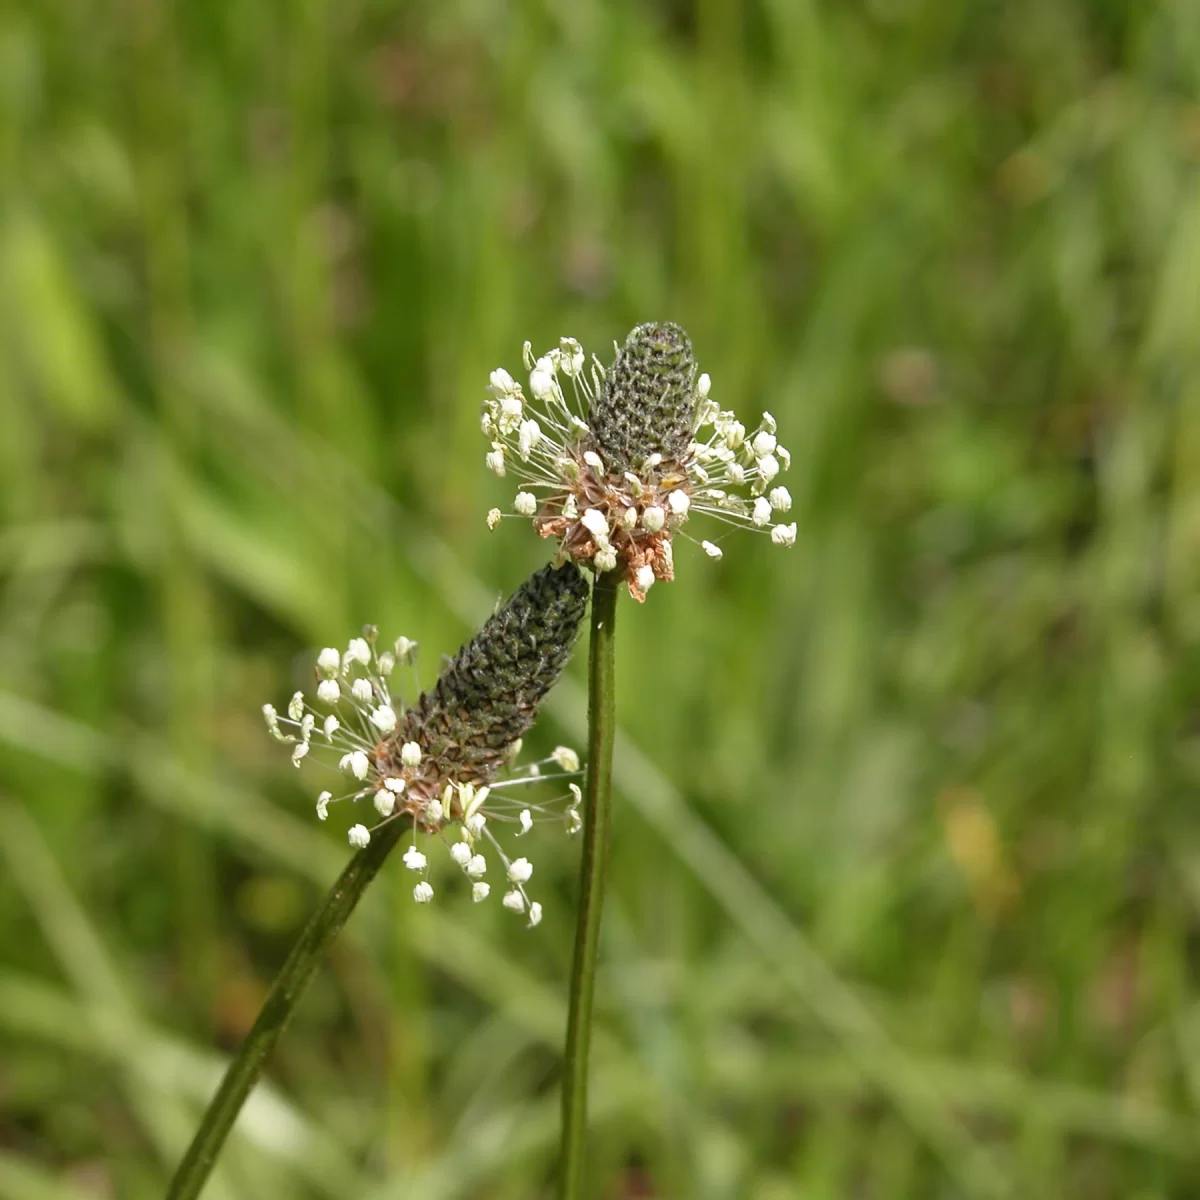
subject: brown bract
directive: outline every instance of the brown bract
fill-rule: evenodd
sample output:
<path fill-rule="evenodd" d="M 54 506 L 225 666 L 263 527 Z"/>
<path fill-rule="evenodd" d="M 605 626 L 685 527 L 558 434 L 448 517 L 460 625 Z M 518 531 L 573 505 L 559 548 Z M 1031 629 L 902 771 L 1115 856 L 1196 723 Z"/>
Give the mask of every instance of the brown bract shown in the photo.
<path fill-rule="evenodd" d="M 669 582 L 674 578 L 671 542 L 674 531 L 686 521 L 686 512 L 678 516 L 670 506 L 671 493 L 682 493 L 690 499 L 691 487 L 685 465 L 677 462 L 639 472 L 636 485 L 626 475 L 601 474 L 585 462 L 582 455 L 573 459 L 578 470 L 574 482 L 547 496 L 533 522 L 538 535 L 560 541 L 559 562 L 569 558 L 602 571 L 594 560 L 608 545 L 632 597 L 641 604 L 647 595 L 637 576 L 642 568 L 650 567 L 656 581 Z M 606 539 L 602 539 L 582 520 L 588 509 L 601 513 L 609 531 Z M 658 508 L 665 514 L 662 527 L 653 531 L 645 527 L 644 514 L 649 508 Z"/>
<path fill-rule="evenodd" d="M 420 728 L 413 728 L 415 714 L 410 712 L 405 723 L 405 732 L 391 735 L 377 743 L 371 758 L 380 779 L 403 779 L 406 786 L 403 792 L 395 796 L 395 813 L 409 816 L 416 827 L 432 833 L 437 832 L 448 822 L 461 822 L 463 816 L 456 786 L 470 784 L 477 788 L 488 785 L 494 778 L 500 763 L 478 765 L 464 772 L 462 765 L 429 754 L 424 746 L 421 762 L 415 767 L 404 766 L 401 760 L 401 748 L 405 741 L 422 742 Z M 441 802 L 443 813 L 441 820 L 430 820 L 429 803 L 434 800 Z"/>

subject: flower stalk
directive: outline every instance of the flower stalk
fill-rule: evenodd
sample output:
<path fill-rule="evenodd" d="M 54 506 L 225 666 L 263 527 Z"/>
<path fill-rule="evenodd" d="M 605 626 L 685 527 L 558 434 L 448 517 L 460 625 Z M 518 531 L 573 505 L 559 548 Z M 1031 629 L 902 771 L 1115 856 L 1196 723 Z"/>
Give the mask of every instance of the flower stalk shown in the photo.
<path fill-rule="evenodd" d="M 541 767 L 522 778 L 496 781 L 534 720 L 538 707 L 566 665 L 585 613 L 587 585 L 574 564 L 542 568 L 525 582 L 448 664 L 434 687 L 409 708 L 394 703 L 387 681 L 399 658 L 408 658 L 415 644 L 401 638 L 394 655 L 376 653 L 374 629 L 364 639 L 353 639 L 345 655 L 329 647 L 317 658 L 318 696 L 322 704 L 341 707 L 345 724 L 331 713 L 322 727 L 330 748 L 342 754 L 340 769 L 354 780 L 353 790 L 341 799 L 353 803 L 368 799 L 381 819 L 372 830 L 355 824 L 347 837 L 360 851 L 350 861 L 303 932 L 271 988 L 258 1018 L 223 1078 L 170 1185 L 166 1200 L 191 1200 L 200 1195 L 236 1118 L 328 949 L 401 836 L 412 835 L 403 865 L 425 876 L 429 860 L 416 846 L 417 833 L 447 841 L 450 856 L 471 882 L 475 902 L 488 897 L 487 858 L 478 850 L 485 841 L 500 858 L 510 887 L 502 902 L 506 909 L 527 915 L 530 928 L 541 922 L 542 908 L 524 889 L 534 869 L 525 856 L 511 861 L 488 826 L 489 813 L 496 823 L 519 823 L 523 835 L 533 824 L 532 811 L 504 801 L 485 807 L 489 792 L 504 796 L 509 783 L 534 782 Z M 307 759 L 317 736 L 317 716 L 297 692 L 283 717 L 269 704 L 263 709 L 271 735 L 290 746 L 295 766 Z M 575 754 L 561 746 L 551 759 L 572 774 L 579 768 Z M 417 904 L 430 902 L 435 891 L 424 877 L 412 891 Z M 333 797 L 325 791 L 318 801 L 318 816 L 324 820 Z M 463 840 L 447 838 L 452 827 Z"/>
<path fill-rule="evenodd" d="M 299 938 L 271 988 L 256 1021 L 223 1078 L 168 1189 L 166 1200 L 192 1200 L 200 1195 L 228 1135 L 249 1094 L 257 1082 L 274 1047 L 288 1025 L 298 1003 L 329 948 L 404 831 L 401 822 L 389 824 L 350 860 Z"/>
<path fill-rule="evenodd" d="M 579 1200 L 583 1195 L 586 1176 L 588 1065 L 603 900 L 608 862 L 613 748 L 615 721 L 615 606 L 624 574 L 616 570 L 597 575 L 592 594 L 588 681 L 589 723 L 588 758 L 576 934 L 569 1000 L 562 1098 L 562 1131 L 559 1200 Z"/>

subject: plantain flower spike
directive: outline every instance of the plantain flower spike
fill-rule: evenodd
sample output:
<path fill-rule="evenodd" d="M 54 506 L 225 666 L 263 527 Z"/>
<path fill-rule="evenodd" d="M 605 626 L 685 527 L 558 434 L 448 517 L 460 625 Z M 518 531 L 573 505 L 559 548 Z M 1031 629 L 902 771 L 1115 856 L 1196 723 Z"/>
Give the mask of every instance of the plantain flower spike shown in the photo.
<path fill-rule="evenodd" d="M 693 515 L 705 514 L 731 525 L 768 532 L 774 545 L 792 546 L 797 526 L 777 518 L 791 509 L 791 494 L 776 479 L 790 464 L 790 454 L 777 440 L 776 420 L 766 412 L 752 432 L 710 398 L 711 379 L 698 374 L 690 340 L 678 324 L 656 323 L 634 327 L 607 369 L 594 356 L 589 371 L 579 342 L 563 337 L 558 347 L 535 359 L 528 342 L 523 353 L 529 374 L 529 396 L 503 367 L 492 372 L 481 428 L 492 443 L 485 462 L 497 475 L 518 480 L 512 515 L 531 519 L 539 535 L 558 540 L 560 561 L 573 560 L 601 572 L 620 571 L 634 599 L 642 601 L 652 584 L 674 578 L 673 540 L 676 535 L 695 541 L 684 529 Z M 699 542 L 707 557 L 719 559 L 724 551 L 714 541 Z M 505 515 L 494 507 L 487 516 L 488 527 L 495 529 Z"/>
<path fill-rule="evenodd" d="M 542 817 L 562 822 L 569 834 L 579 830 L 579 756 L 561 745 L 547 758 L 516 767 L 522 736 L 535 720 L 538 707 L 565 667 L 585 613 L 589 589 L 576 564 L 569 562 L 540 569 L 509 598 L 447 665 L 433 687 L 406 707 L 396 677 L 415 667 L 417 644 L 403 637 L 381 652 L 376 627 L 369 626 L 342 651 L 327 647 L 316 657 L 314 699 L 297 691 L 282 714 L 269 704 L 262 709 L 272 737 L 288 745 L 297 768 L 307 759 L 326 758 L 340 782 L 319 794 L 316 806 L 318 819 L 327 820 L 330 806 L 344 801 L 371 807 L 370 825 L 356 821 L 346 833 L 350 845 L 361 850 L 381 826 L 400 819 L 411 823 L 412 841 L 401 860 L 416 876 L 413 899 L 424 905 L 435 896 L 426 849 L 438 841 L 464 876 L 476 903 L 490 896 L 489 872 L 503 889 L 503 907 L 526 915 L 530 927 L 540 923 L 543 908 L 526 891 L 534 869 L 526 854 L 510 859 L 497 835 L 507 828 L 520 838 Z M 536 803 L 518 798 L 527 785 L 541 783 L 550 794 Z"/>

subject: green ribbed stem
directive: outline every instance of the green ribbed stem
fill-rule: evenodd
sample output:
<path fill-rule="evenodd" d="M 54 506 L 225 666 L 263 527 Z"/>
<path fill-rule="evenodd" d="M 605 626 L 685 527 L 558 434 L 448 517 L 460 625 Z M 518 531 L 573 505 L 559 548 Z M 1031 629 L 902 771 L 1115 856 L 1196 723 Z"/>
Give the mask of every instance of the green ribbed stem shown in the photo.
<path fill-rule="evenodd" d="M 447 665 L 433 689 L 404 714 L 402 729 L 391 739 L 397 759 L 403 740 L 419 741 L 429 762 L 437 764 L 445 779 L 454 779 L 456 770 L 481 782 L 489 780 L 512 744 L 528 730 L 545 695 L 566 665 L 586 608 L 587 581 L 572 562 L 558 567 L 543 567 L 521 585 Z M 166 1200 L 192 1200 L 200 1194 L 235 1120 L 324 955 L 399 838 L 411 826 L 408 820 L 391 820 L 376 831 L 367 847 L 353 857 L 300 937 L 271 988 L 259 1016 L 224 1077 L 169 1188 Z"/>
<path fill-rule="evenodd" d="M 562 1131 L 559 1200 L 582 1200 L 586 1176 L 588 1062 L 603 899 L 608 859 L 615 707 L 614 702 L 615 669 L 614 642 L 616 603 L 622 575 L 615 571 L 598 576 L 592 591 L 588 686 L 589 712 L 588 759 L 578 909 L 565 1052 L 562 1104 Z"/>
<path fill-rule="evenodd" d="M 258 1018 L 226 1072 L 168 1189 L 166 1200 L 192 1200 L 200 1195 L 232 1126 L 331 943 L 344 926 L 367 887 L 408 825 L 396 820 L 384 826 L 373 837 L 369 845 L 352 858 L 301 935 L 270 990 Z"/>

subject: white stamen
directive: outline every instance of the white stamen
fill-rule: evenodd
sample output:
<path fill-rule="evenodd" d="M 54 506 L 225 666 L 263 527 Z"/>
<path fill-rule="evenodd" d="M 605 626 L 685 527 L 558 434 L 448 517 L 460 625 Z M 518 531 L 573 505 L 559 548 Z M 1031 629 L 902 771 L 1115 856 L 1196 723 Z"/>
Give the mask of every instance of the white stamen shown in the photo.
<path fill-rule="evenodd" d="M 552 760 L 563 770 L 569 772 L 579 771 L 580 760 L 576 751 L 569 747 L 560 745 L 556 746 L 551 756 Z"/>
<path fill-rule="evenodd" d="M 563 336 L 560 340 L 560 362 L 563 373 L 569 377 L 573 378 L 578 376 L 584 365 L 585 357 L 582 348 L 576 339 Z"/>
<path fill-rule="evenodd" d="M 580 519 L 581 523 L 593 536 L 598 542 L 602 544 L 608 541 L 609 529 L 606 518 L 602 512 L 595 508 L 587 508 Z"/>
<path fill-rule="evenodd" d="M 424 871 L 427 866 L 427 857 L 414 846 L 410 846 L 404 853 L 402 860 L 407 868 L 414 871 Z"/>
<path fill-rule="evenodd" d="M 490 373 L 490 384 L 495 393 L 499 396 L 504 396 L 514 391 L 516 385 L 511 375 L 503 368 L 497 368 Z"/>
<path fill-rule="evenodd" d="M 535 398 L 544 401 L 553 399 L 555 395 L 555 383 L 553 375 L 550 370 L 546 369 L 543 365 L 548 360 L 542 359 L 538 361 L 538 366 L 530 373 L 530 390 Z"/>
<path fill-rule="evenodd" d="M 582 799 L 582 792 L 578 785 L 570 782 L 569 787 L 573 798 L 565 813 L 567 820 L 567 830 L 568 836 L 577 833 L 582 826 L 582 819 L 577 811 Z"/>
<path fill-rule="evenodd" d="M 755 456 L 761 459 L 773 453 L 777 444 L 777 439 L 773 434 L 764 430 L 756 434 L 753 440 L 752 447 Z"/>
<path fill-rule="evenodd" d="M 397 719 L 395 712 L 390 706 L 384 705 L 375 709 L 370 715 L 370 722 L 383 733 L 391 732 L 396 727 Z"/>
<path fill-rule="evenodd" d="M 349 829 L 347 835 L 349 844 L 356 849 L 362 849 L 369 845 L 371 835 L 368 829 L 362 824 L 356 824 Z"/>
<path fill-rule="evenodd" d="M 745 428 L 743 424 L 735 420 L 730 420 L 725 422 L 719 422 L 717 428 L 726 446 L 732 450 L 738 449 L 743 443 L 745 439 Z"/>
<path fill-rule="evenodd" d="M 642 525 L 649 533 L 657 533 L 663 528 L 666 518 L 666 514 L 663 508 L 657 505 L 653 505 L 646 508 L 642 515 Z M 684 493 L 672 493 L 672 495 L 681 495 Z"/>
<path fill-rule="evenodd" d="M 339 767 L 343 772 L 351 774 L 360 781 L 366 778 L 370 768 L 370 764 L 367 754 L 360 750 L 355 750 L 343 756 L 339 763 Z"/>
<path fill-rule="evenodd" d="M 532 450 L 540 440 L 542 436 L 540 424 L 535 419 L 529 419 L 521 423 L 518 438 L 518 449 L 522 460 L 528 460 Z"/>
<path fill-rule="evenodd" d="M 515 860 L 509 864 L 507 872 L 509 880 L 518 884 L 524 884 L 532 877 L 533 867 L 529 860 L 523 857 Z"/>
<path fill-rule="evenodd" d="M 458 793 L 459 803 L 463 816 L 463 820 L 466 824 L 482 805 L 482 800 L 477 800 L 475 786 L 469 782 L 458 785 Z"/>

